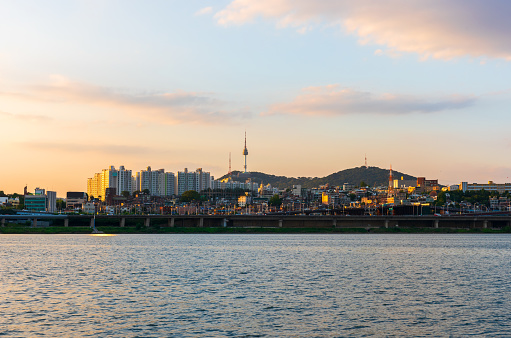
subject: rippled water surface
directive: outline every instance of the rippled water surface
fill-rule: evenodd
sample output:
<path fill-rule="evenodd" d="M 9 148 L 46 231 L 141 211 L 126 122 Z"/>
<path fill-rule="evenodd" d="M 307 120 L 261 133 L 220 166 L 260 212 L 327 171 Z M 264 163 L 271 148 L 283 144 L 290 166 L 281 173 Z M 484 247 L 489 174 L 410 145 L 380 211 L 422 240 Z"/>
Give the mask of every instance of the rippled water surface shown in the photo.
<path fill-rule="evenodd" d="M 511 336 L 511 235 L 385 235 L 381 234 L 345 235 L 191 235 L 122 235 L 107 237 L 80 235 L 0 235 L 0 335 L 21 337 L 34 336 L 200 337 L 251 336 L 291 337 L 386 336 Z"/>

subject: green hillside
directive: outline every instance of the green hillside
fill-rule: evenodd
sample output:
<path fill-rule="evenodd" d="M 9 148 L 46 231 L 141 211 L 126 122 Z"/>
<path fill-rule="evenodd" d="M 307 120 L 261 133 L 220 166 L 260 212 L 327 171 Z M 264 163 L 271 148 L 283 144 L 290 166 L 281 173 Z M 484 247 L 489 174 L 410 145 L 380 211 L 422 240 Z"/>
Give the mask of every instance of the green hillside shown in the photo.
<path fill-rule="evenodd" d="M 381 185 L 385 186 L 388 185 L 389 173 L 388 169 L 383 169 L 376 167 L 367 167 L 364 166 L 355 168 L 347 169 L 320 178 L 316 177 L 312 178 L 302 177 L 297 178 L 273 175 L 257 172 L 250 173 L 253 182 L 268 184 L 283 189 L 290 188 L 294 185 L 301 185 L 305 188 L 317 187 L 328 183 L 331 186 L 341 186 L 345 183 L 349 183 L 358 186 L 362 181 L 372 187 Z M 415 180 L 417 178 L 397 171 L 393 171 L 394 179 L 402 178 L 405 180 Z M 234 171 L 231 176 L 235 181 L 240 172 Z M 219 179 L 228 178 L 227 174 Z"/>

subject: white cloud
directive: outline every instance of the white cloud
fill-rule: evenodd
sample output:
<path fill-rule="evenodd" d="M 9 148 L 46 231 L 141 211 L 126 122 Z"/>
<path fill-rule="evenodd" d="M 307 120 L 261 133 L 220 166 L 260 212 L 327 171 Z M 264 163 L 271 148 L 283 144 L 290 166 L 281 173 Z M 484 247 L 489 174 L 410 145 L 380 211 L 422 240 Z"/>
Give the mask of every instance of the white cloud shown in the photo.
<path fill-rule="evenodd" d="M 397 52 L 396 50 L 388 49 L 383 50 L 381 49 L 377 49 L 376 51 L 375 49 L 374 55 L 381 56 L 385 56 L 396 59 L 397 58 L 401 57 L 401 53 Z"/>
<path fill-rule="evenodd" d="M 265 115 L 282 114 L 304 115 L 315 116 L 336 116 L 352 114 L 376 114 L 395 115 L 415 113 L 433 113 L 448 110 L 462 109 L 473 105 L 477 99 L 473 96 L 454 95 L 443 97 L 430 97 L 426 98 L 399 94 L 384 94 L 378 95 L 373 93 L 360 91 L 348 88 L 343 89 L 336 85 L 329 85 L 327 86 L 305 88 L 302 94 L 298 95 L 292 102 L 286 103 L 280 103 L 272 105 Z"/>
<path fill-rule="evenodd" d="M 506 0 L 452 0 L 448 1 L 434 0 L 425 1 L 419 0 L 390 0 L 384 1 L 362 0 L 353 1 L 349 0 L 293 0 L 235 0 L 215 15 L 219 23 L 224 25 L 249 23 L 260 17 L 275 20 L 278 27 L 294 27 L 303 34 L 313 24 L 340 25 L 347 33 L 357 35 L 361 44 L 373 44 L 385 46 L 394 54 L 398 52 L 418 53 L 422 58 L 448 59 L 466 56 L 474 58 L 481 57 L 511 59 L 511 21 L 508 16 L 511 11 L 511 2 Z"/>
<path fill-rule="evenodd" d="M 202 15 L 205 15 L 211 13 L 213 11 L 212 7 L 205 7 L 201 9 L 194 14 L 198 16 Z"/>

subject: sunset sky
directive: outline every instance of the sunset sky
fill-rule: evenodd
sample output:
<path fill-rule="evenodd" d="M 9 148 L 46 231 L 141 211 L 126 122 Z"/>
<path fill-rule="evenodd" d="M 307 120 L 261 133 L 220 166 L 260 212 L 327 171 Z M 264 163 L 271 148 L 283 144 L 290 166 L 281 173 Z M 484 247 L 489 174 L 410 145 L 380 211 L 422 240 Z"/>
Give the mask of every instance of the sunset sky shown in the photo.
<path fill-rule="evenodd" d="M 68 191 L 86 191 L 86 178 L 112 165 L 138 171 L 148 166 L 174 172 L 201 167 L 218 178 L 227 172 L 230 151 L 233 170 L 243 170 L 243 137 L 247 131 L 248 169 L 277 175 L 318 177 L 364 164 L 365 153 L 371 165 L 438 180 L 443 184 L 494 181 L 500 183 L 511 182 L 511 114 L 511 2 L 504 0 L 462 0 L 438 1 L 390 0 L 386 1 L 278 0 L 190 1 L 70 0 L 0 0 L 0 120 L 1 132 L 0 191 L 21 193 L 26 183 L 31 192 L 36 186 L 57 191 L 60 198 Z"/>

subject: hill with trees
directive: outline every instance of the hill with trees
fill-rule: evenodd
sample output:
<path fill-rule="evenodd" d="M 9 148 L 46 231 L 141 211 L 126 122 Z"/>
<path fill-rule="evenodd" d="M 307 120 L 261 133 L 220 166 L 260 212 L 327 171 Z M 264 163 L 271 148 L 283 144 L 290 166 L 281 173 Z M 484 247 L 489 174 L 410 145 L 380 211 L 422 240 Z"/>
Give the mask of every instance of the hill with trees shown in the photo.
<path fill-rule="evenodd" d="M 344 170 L 322 177 L 300 177 L 296 178 L 283 176 L 279 176 L 257 172 L 250 172 L 250 176 L 253 182 L 269 184 L 280 189 L 285 189 L 290 188 L 294 185 L 302 185 L 303 188 L 312 188 L 327 184 L 331 186 L 342 186 L 345 182 L 357 186 L 364 184 L 371 187 L 378 186 L 388 186 L 389 173 L 388 169 L 384 169 L 376 167 L 367 167 L 363 166 Z M 416 180 L 416 177 L 396 171 L 393 171 L 394 180 L 403 177 L 404 180 Z M 238 180 L 238 175 L 243 173 L 234 170 L 231 175 L 233 180 Z M 219 179 L 223 179 L 229 177 L 229 175 L 225 175 Z"/>

